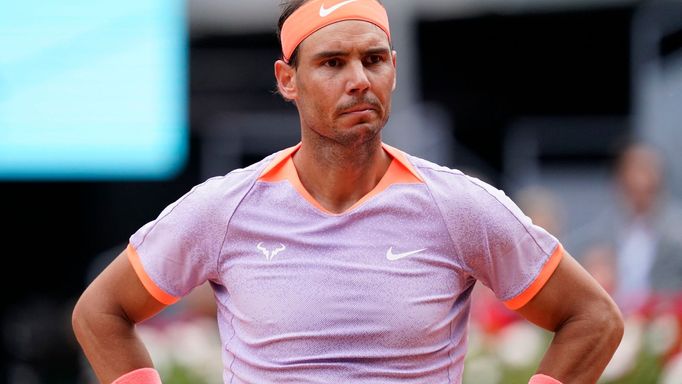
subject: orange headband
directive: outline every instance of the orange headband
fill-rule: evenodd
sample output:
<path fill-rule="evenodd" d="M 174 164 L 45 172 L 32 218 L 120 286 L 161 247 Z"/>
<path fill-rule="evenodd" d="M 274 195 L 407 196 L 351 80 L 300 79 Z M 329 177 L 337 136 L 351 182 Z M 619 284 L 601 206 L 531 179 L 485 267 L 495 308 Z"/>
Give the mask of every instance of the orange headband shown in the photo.
<path fill-rule="evenodd" d="M 375 0 L 313 0 L 306 3 L 299 8 L 284 22 L 281 32 L 282 49 L 284 61 L 288 63 L 294 51 L 303 40 L 318 30 L 333 23 L 345 20 L 360 20 L 375 24 L 385 32 L 390 42 L 390 33 L 387 13 L 383 6 Z"/>

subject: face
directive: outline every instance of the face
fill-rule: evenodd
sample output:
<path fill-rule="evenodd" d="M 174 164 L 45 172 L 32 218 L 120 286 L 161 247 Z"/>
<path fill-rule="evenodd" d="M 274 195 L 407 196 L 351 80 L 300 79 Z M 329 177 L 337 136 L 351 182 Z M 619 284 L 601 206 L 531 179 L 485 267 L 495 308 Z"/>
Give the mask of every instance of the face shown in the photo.
<path fill-rule="evenodd" d="M 646 211 L 653 207 L 658 196 L 662 182 L 662 166 L 661 161 L 657 153 L 653 150 L 644 146 L 634 146 L 626 151 L 621 160 L 618 177 L 623 190 L 634 209 L 641 212 Z"/>
<path fill-rule="evenodd" d="M 295 102 L 300 114 L 304 134 L 314 134 L 345 145 L 367 141 L 377 136 L 387 121 L 390 113 L 391 94 L 395 87 L 395 52 L 391 50 L 387 36 L 379 27 L 367 22 L 350 20 L 332 24 L 321 29 L 304 40 L 298 47 L 298 67 L 294 68 L 280 61 L 275 66 L 279 89 L 283 96 Z"/>

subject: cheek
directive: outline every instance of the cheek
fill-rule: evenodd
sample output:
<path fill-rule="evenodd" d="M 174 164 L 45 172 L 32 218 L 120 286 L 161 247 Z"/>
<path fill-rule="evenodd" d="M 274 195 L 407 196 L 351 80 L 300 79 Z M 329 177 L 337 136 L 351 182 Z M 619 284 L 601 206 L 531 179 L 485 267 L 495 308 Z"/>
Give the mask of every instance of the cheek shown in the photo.
<path fill-rule="evenodd" d="M 310 99 L 316 101 L 328 95 L 332 92 L 335 82 L 332 80 L 325 77 L 319 76 L 314 76 L 306 81 L 303 88 Z"/>
<path fill-rule="evenodd" d="M 340 97 L 339 96 L 340 94 L 336 84 L 331 81 L 322 81 L 316 89 L 315 93 L 311 95 L 311 102 L 315 107 L 319 111 L 325 111 L 334 110 Z"/>
<path fill-rule="evenodd" d="M 387 111 L 390 109 L 390 106 L 392 98 L 392 94 L 393 90 L 391 85 L 382 87 L 380 91 L 377 91 L 376 95 L 380 100 L 384 107 Z"/>
<path fill-rule="evenodd" d="M 375 81 L 376 87 L 376 92 L 382 95 L 382 97 L 388 100 L 390 99 L 391 95 L 395 88 L 395 81 L 394 72 L 391 71 L 390 73 L 386 73 L 381 76 Z"/>
<path fill-rule="evenodd" d="M 302 113 L 306 115 L 309 122 L 315 121 L 320 122 L 326 121 L 334 109 L 335 105 L 332 101 L 327 90 L 323 87 L 319 87 L 311 92 L 304 98 L 305 102 L 304 104 L 299 104 L 299 108 Z"/>

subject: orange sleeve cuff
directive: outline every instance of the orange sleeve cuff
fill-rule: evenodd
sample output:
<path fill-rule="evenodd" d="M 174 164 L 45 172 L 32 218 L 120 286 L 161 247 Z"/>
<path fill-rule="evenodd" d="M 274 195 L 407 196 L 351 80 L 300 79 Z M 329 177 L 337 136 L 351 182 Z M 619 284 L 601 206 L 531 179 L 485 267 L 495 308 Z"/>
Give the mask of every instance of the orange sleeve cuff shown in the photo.
<path fill-rule="evenodd" d="M 145 271 L 139 256 L 132 244 L 129 244 L 126 250 L 128 258 L 141 282 L 147 291 L 157 300 L 166 305 L 171 305 L 178 301 L 180 298 L 173 296 L 169 294 L 159 287 L 156 284 Z"/>
<path fill-rule="evenodd" d="M 512 310 L 516 310 L 522 307 L 530 301 L 543 287 L 556 269 L 564 253 L 562 245 L 558 244 L 550 257 L 545 264 L 536 278 L 525 290 L 515 297 L 504 302 L 506 307 Z"/>

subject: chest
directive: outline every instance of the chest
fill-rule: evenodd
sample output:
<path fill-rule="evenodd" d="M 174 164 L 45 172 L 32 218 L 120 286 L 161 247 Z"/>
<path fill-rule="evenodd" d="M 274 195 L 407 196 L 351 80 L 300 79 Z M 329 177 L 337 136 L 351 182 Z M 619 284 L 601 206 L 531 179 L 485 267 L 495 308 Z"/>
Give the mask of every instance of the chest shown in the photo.
<path fill-rule="evenodd" d="M 456 301 L 470 286 L 453 260 L 451 242 L 436 208 L 414 197 L 410 204 L 397 204 L 375 201 L 350 214 L 337 216 L 323 215 L 298 201 L 274 201 L 268 199 L 248 205 L 254 208 L 237 211 L 232 220 L 223 251 L 220 268 L 229 298 L 228 305 L 238 321 L 253 332 L 266 334 L 303 333 L 321 329 L 334 334 L 352 337 L 356 333 L 365 337 L 380 336 L 384 343 L 401 342 L 410 337 L 423 337 L 425 330 L 437 331 L 450 314 Z M 399 337 L 400 341 L 386 339 L 388 332 Z"/>

